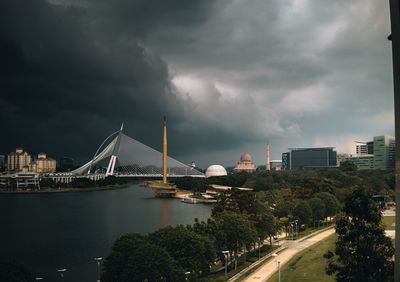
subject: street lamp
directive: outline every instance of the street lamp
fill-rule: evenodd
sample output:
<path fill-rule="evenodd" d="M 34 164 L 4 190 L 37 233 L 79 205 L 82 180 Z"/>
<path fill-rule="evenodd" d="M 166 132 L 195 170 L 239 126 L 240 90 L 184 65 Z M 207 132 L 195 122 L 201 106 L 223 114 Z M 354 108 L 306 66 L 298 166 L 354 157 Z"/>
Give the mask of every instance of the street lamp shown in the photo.
<path fill-rule="evenodd" d="M 94 258 L 95 262 L 96 261 L 98 268 L 98 277 L 97 281 L 100 282 L 100 270 L 101 262 L 103 258 L 101 257 Z"/>
<path fill-rule="evenodd" d="M 294 222 L 296 226 L 296 238 L 297 240 L 298 232 L 298 220 L 294 220 Z"/>
<path fill-rule="evenodd" d="M 276 264 L 277 262 L 278 274 L 278 282 L 281 282 L 280 265 L 281 262 L 279 260 L 275 259 Z M 276 258 L 278 255 L 275 253 L 273 253 L 272 256 Z"/>
<path fill-rule="evenodd" d="M 35 281 L 39 281 L 44 279 L 41 277 L 37 277 L 36 276 Z"/>
<path fill-rule="evenodd" d="M 63 277 L 64 279 L 64 273 L 68 270 L 66 269 L 59 269 L 58 268 L 57 273 L 58 271 L 62 279 Z"/>
<path fill-rule="evenodd" d="M 293 222 L 290 223 L 292 236 L 292 242 L 294 240 L 293 235 L 294 232 L 293 227 Z"/>
<path fill-rule="evenodd" d="M 185 280 L 187 281 L 190 279 L 188 279 L 191 273 L 192 272 L 189 271 L 185 272 Z"/>
<path fill-rule="evenodd" d="M 224 254 L 225 262 L 225 276 L 227 276 L 227 257 L 229 253 L 229 251 L 222 251 L 223 256 Z"/>

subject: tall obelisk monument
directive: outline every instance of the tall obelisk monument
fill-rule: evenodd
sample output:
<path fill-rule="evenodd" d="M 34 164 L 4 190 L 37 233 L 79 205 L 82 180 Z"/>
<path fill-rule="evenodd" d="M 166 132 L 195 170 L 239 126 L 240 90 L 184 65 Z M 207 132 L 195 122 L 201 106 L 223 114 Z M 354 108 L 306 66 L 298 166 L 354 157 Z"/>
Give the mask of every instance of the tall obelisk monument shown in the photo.
<path fill-rule="evenodd" d="M 166 116 L 164 116 L 163 125 L 163 145 L 162 160 L 162 164 L 163 182 L 165 184 L 167 184 L 167 135 L 166 120 Z"/>
<path fill-rule="evenodd" d="M 271 167 L 270 169 L 270 146 L 268 142 L 266 145 L 266 171 L 270 171 Z"/>

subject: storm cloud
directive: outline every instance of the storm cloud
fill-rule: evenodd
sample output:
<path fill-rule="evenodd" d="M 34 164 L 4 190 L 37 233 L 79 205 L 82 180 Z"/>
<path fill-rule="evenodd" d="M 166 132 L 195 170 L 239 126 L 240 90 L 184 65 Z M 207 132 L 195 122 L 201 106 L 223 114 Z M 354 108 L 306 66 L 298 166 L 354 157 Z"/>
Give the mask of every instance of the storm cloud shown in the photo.
<path fill-rule="evenodd" d="M 375 1 L 318 1 L 296 0 L 274 1 L 196 1 L 60 0 L 6 1 L 0 3 L 0 112 L 2 137 L 0 141 L 0 152 L 7 153 L 20 145 L 32 152 L 45 151 L 56 158 L 65 155 L 84 161 L 92 155 L 101 141 L 124 121 L 126 134 L 157 149 L 161 147 L 161 120 L 165 113 L 169 118 L 169 153 L 185 163 L 195 158 L 203 167 L 215 162 L 233 166 L 243 150 L 249 150 L 258 163 L 262 163 L 265 143 L 270 141 L 273 158 L 278 158 L 287 147 L 306 146 L 336 146 L 339 152 L 351 150 L 353 140 L 369 140 L 375 135 L 393 133 L 393 101 L 390 42 L 385 39 L 390 32 L 388 3 Z"/>

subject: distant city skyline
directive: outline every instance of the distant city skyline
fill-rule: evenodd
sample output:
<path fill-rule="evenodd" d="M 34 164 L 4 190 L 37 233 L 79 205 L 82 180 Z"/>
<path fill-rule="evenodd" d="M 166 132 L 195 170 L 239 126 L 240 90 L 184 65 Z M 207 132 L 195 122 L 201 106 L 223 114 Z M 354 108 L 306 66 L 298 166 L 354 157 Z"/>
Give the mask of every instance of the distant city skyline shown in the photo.
<path fill-rule="evenodd" d="M 310 147 L 333 146 L 338 153 L 355 153 L 354 141 L 366 141 L 378 135 L 394 135 L 393 92 L 390 34 L 388 3 L 373 0 L 329 1 L 290 0 L 284 1 L 184 1 L 174 0 L 166 2 L 151 1 L 39 0 L 34 1 L 7 0 L 0 2 L 0 94 L 0 118 L 3 122 L 0 143 L 0 155 L 6 155 L 18 146 L 36 154 L 43 151 L 57 159 L 63 156 L 72 157 L 78 165 L 90 159 L 102 141 L 124 121 L 126 134 L 160 151 L 162 143 L 161 119 L 164 114 L 169 118 L 169 155 L 185 163 L 195 160 L 200 167 L 218 164 L 233 166 L 244 151 L 248 151 L 257 165 L 265 164 L 265 144 L 270 143 L 271 159 L 277 159 L 291 147 Z"/>

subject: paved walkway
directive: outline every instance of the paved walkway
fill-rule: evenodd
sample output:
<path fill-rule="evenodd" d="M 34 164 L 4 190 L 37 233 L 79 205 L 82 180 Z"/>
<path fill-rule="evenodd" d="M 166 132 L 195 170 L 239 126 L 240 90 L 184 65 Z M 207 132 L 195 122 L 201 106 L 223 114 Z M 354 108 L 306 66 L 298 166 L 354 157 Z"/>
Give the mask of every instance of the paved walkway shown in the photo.
<path fill-rule="evenodd" d="M 288 244 L 288 248 L 278 254 L 278 256 L 274 259 L 269 260 L 248 276 L 241 281 L 250 282 L 262 282 L 266 281 L 275 273 L 277 269 L 277 265 L 276 261 L 280 261 L 281 267 L 291 259 L 294 255 L 303 250 L 335 233 L 335 229 L 331 228 L 302 241 L 289 241 L 284 244 Z"/>

